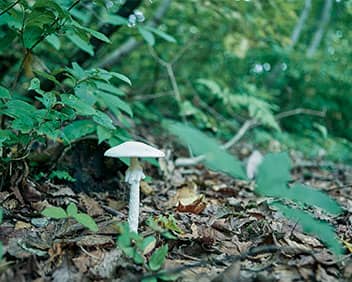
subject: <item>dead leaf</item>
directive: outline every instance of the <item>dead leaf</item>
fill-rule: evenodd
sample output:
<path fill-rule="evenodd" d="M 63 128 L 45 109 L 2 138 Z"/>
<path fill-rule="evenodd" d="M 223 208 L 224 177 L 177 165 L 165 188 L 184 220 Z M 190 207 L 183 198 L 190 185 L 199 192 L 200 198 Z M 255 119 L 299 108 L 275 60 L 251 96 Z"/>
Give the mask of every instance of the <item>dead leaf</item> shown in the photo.
<path fill-rule="evenodd" d="M 148 196 L 149 195 L 150 195 L 154 193 L 154 189 L 146 182 L 145 181 L 141 181 L 140 184 L 140 188 L 142 193 Z"/>
<path fill-rule="evenodd" d="M 97 216 L 102 215 L 104 214 L 104 210 L 102 209 L 97 201 L 83 193 L 80 193 L 79 196 L 80 204 L 86 208 L 87 214 L 93 217 Z"/>
<path fill-rule="evenodd" d="M 204 200 L 204 196 L 202 194 L 200 197 L 190 204 L 187 205 L 183 205 L 180 201 L 176 209 L 179 212 L 188 212 L 196 214 L 202 213 L 201 212 L 205 209 L 206 205 L 206 204 Z"/>
<path fill-rule="evenodd" d="M 15 230 L 24 229 L 29 229 L 33 226 L 31 224 L 21 221 L 17 221 L 15 225 Z"/>

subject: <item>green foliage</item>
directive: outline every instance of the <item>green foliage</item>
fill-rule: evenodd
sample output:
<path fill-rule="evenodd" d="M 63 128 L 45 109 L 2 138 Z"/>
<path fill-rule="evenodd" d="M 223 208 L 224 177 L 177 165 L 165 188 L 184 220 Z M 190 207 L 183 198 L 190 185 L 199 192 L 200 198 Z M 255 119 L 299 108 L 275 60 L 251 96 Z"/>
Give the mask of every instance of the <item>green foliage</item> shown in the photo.
<path fill-rule="evenodd" d="M 93 218 L 88 215 L 89 214 L 82 213 L 78 213 L 78 211 L 77 207 L 74 203 L 70 203 L 65 210 L 59 207 L 47 207 L 40 213 L 44 216 L 55 219 L 64 219 L 73 218 L 79 223 L 93 232 L 97 232 L 99 229 Z"/>
<path fill-rule="evenodd" d="M 299 223 L 303 227 L 303 231 L 310 234 L 317 236 L 336 254 L 344 254 L 344 249 L 341 243 L 339 242 L 334 229 L 331 225 L 326 222 L 316 219 L 313 214 L 310 213 L 297 208 L 294 208 L 284 204 L 277 202 L 270 204 L 281 212 L 288 218 L 295 222 Z"/>
<path fill-rule="evenodd" d="M 340 214 L 342 210 L 338 203 L 323 192 L 301 184 L 288 185 L 290 178 L 290 160 L 287 153 L 279 153 L 275 154 L 267 154 L 264 158 L 258 169 L 256 181 L 256 193 L 262 196 L 271 197 L 278 199 L 287 199 L 297 204 L 297 209 L 280 203 L 272 204 L 285 215 L 289 218 L 297 221 L 303 228 L 305 232 L 316 235 L 336 254 L 343 254 L 343 249 L 341 244 L 337 239 L 332 227 L 329 223 L 316 219 L 311 213 L 301 210 L 305 207 L 318 207 L 323 211 L 336 215 Z"/>
<path fill-rule="evenodd" d="M 182 229 L 179 227 L 176 220 L 172 214 L 171 214 L 166 217 L 167 216 L 159 215 L 159 216 L 155 218 L 151 217 L 148 218 L 147 223 L 150 228 L 161 235 L 162 236 L 167 239 L 177 239 L 177 235 L 183 233 Z"/>
<path fill-rule="evenodd" d="M 74 182 L 77 180 L 71 176 L 67 171 L 61 170 L 54 170 L 56 171 L 52 171 L 49 176 L 49 179 L 56 179 L 54 178 L 61 180 L 65 180 L 70 182 Z"/>
<path fill-rule="evenodd" d="M 132 85 L 128 77 L 115 71 L 108 71 L 104 69 L 90 67 L 84 68 L 74 61 L 75 56 L 81 58 L 84 52 L 90 55 L 95 55 L 94 42 L 111 44 L 110 38 L 96 28 L 100 25 L 90 21 L 92 14 L 83 12 L 84 8 L 80 1 L 71 2 L 62 0 L 54 1 L 30 1 L 22 0 L 11 7 L 12 1 L 3 1 L 0 8 L 7 10 L 0 17 L 0 38 L 4 41 L 0 45 L 0 57 L 14 56 L 19 62 L 13 70 L 9 69 L 0 74 L 1 79 L 0 92 L 0 152 L 2 156 L 0 163 L 1 168 L 6 166 L 14 159 L 27 157 L 31 151 L 31 147 L 34 142 L 39 142 L 45 147 L 49 141 L 59 142 L 68 145 L 87 135 L 96 136 L 99 143 L 105 141 L 113 145 L 126 139 L 129 125 L 126 118 L 133 115 L 129 104 L 124 101 L 125 92 L 121 89 Z M 106 9 L 104 1 L 95 1 L 96 13 L 103 15 L 102 19 L 113 15 L 118 6 L 115 2 L 112 9 Z M 52 172 L 50 177 L 74 181 L 73 178 L 63 172 Z M 113 23 L 114 26 L 128 23 Z M 120 128 L 122 123 L 124 128 Z"/>
<path fill-rule="evenodd" d="M 224 172 L 234 177 L 242 179 L 246 179 L 247 178 L 242 165 L 240 161 L 230 154 L 226 152 L 226 150 L 222 149 L 220 144 L 213 138 L 209 137 L 200 131 L 194 128 L 178 123 L 167 121 L 164 127 L 170 131 L 173 134 L 178 137 L 181 142 L 185 145 L 190 147 L 193 154 L 198 155 L 203 155 L 206 157 L 203 161 L 205 165 L 211 169 Z"/>
<path fill-rule="evenodd" d="M 143 265 L 146 270 L 153 273 L 153 278 L 143 279 L 143 281 L 154 281 L 158 278 L 165 277 L 170 279 L 168 280 L 174 280 L 177 278 L 169 277 L 163 273 L 161 269 L 163 265 L 168 252 L 168 245 L 164 245 L 156 249 L 155 248 L 157 241 L 154 236 L 149 236 L 144 238 L 140 235 L 135 232 L 130 231 L 128 224 L 120 224 L 120 234 L 117 239 L 117 244 L 118 246 L 128 258 L 132 259 L 134 263 L 138 264 Z M 146 255 L 151 254 L 148 260 Z"/>

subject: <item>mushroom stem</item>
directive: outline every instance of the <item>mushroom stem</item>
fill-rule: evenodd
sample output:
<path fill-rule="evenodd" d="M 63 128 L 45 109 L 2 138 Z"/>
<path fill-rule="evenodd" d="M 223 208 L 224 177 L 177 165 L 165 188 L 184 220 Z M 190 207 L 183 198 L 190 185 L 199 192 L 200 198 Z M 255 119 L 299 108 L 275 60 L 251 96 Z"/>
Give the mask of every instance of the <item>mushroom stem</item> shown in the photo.
<path fill-rule="evenodd" d="M 130 166 L 126 172 L 125 181 L 131 185 L 130 189 L 129 206 L 129 211 L 128 220 L 129 226 L 131 231 L 138 233 L 139 210 L 140 196 L 140 180 L 145 178 L 142 167 L 139 163 L 138 158 L 134 157 L 131 160 Z"/>

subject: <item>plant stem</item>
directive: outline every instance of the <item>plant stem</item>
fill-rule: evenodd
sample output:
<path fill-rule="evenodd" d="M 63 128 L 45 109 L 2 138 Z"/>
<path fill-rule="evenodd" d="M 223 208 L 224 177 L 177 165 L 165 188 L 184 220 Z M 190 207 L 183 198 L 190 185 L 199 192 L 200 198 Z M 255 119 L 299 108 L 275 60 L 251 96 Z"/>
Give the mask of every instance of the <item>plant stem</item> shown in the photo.
<path fill-rule="evenodd" d="M 20 2 L 20 0 L 18 0 L 16 1 L 2 11 L 0 12 L 0 16 L 1 16 L 6 13 Z"/>

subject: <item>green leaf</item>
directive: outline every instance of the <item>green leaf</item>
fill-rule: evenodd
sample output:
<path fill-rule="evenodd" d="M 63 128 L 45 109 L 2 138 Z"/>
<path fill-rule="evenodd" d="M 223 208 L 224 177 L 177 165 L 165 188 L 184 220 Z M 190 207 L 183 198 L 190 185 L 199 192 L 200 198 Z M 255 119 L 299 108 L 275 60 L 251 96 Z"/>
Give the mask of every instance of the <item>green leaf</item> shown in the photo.
<path fill-rule="evenodd" d="M 60 50 L 61 46 L 61 44 L 60 40 L 58 36 L 54 34 L 51 34 L 44 39 L 53 47 L 57 50 Z"/>
<path fill-rule="evenodd" d="M 67 35 L 68 39 L 80 49 L 86 52 L 90 55 L 93 56 L 94 54 L 94 49 L 92 45 L 87 41 L 83 39 L 78 35 L 74 33 L 68 32 Z"/>
<path fill-rule="evenodd" d="M 168 34 L 160 30 L 150 26 L 144 26 L 145 29 L 150 31 L 167 41 L 172 43 L 176 43 L 177 42 L 175 38 Z"/>
<path fill-rule="evenodd" d="M 321 221 L 314 218 L 312 214 L 306 212 L 299 209 L 292 208 L 277 202 L 270 204 L 275 207 L 285 215 L 285 216 L 301 225 L 306 233 L 310 234 L 315 235 L 325 244 L 337 255 L 340 255 L 344 253 L 344 250 L 342 245 L 339 241 L 335 234 L 334 229 L 331 225 L 326 222 Z"/>
<path fill-rule="evenodd" d="M 56 178 L 62 180 L 71 181 L 69 182 L 74 182 L 77 180 L 71 176 L 67 171 L 61 170 L 54 170 L 56 171 L 52 171 L 49 176 L 49 179 L 53 179 Z"/>
<path fill-rule="evenodd" d="M 138 27 L 138 30 L 139 32 L 147 43 L 151 46 L 153 46 L 155 43 L 155 38 L 153 34 L 149 31 L 141 27 Z"/>
<path fill-rule="evenodd" d="M 106 106 L 110 109 L 111 109 L 115 114 L 117 109 L 120 109 L 132 117 L 133 115 L 132 111 L 129 105 L 118 97 L 108 93 L 100 91 L 99 91 L 95 93 L 97 94 L 97 96 L 101 98 Z"/>
<path fill-rule="evenodd" d="M 97 232 L 99 229 L 93 218 L 91 217 L 87 214 L 82 213 L 78 213 L 78 214 L 73 215 L 73 218 L 78 222 L 93 232 Z"/>
<path fill-rule="evenodd" d="M 147 277 L 149 278 L 144 278 L 140 281 L 145 282 L 157 282 L 157 278 L 155 277 Z"/>
<path fill-rule="evenodd" d="M 108 139 L 112 136 L 112 134 L 111 130 L 104 128 L 106 127 L 101 126 L 97 126 L 97 132 L 98 140 L 98 144 L 100 144 L 104 141 Z"/>
<path fill-rule="evenodd" d="M 45 108 L 49 109 L 53 107 L 55 104 L 57 100 L 55 94 L 51 92 L 43 92 L 42 95 L 42 97 L 36 97 L 36 99 L 40 101 L 45 107 Z"/>
<path fill-rule="evenodd" d="M 256 179 L 257 186 L 256 187 L 255 192 L 261 195 L 268 196 L 280 197 L 288 188 L 287 184 L 290 179 L 290 171 L 291 165 L 289 157 L 287 153 L 280 153 L 272 154 L 272 153 L 266 155 L 261 163 L 258 168 Z"/>
<path fill-rule="evenodd" d="M 108 23 L 114 25 L 126 25 L 128 24 L 128 20 L 127 22 L 126 18 L 116 15 L 107 15 L 103 20 L 104 23 Z"/>
<path fill-rule="evenodd" d="M 30 85 L 28 89 L 29 90 L 40 90 L 40 80 L 37 78 L 33 78 L 30 83 Z"/>
<path fill-rule="evenodd" d="M 35 43 L 39 40 L 42 34 L 42 29 L 36 26 L 26 26 L 26 27 L 23 34 L 23 40 L 25 48 L 31 49 Z"/>
<path fill-rule="evenodd" d="M 145 255 L 149 253 L 155 248 L 156 242 L 156 238 L 153 236 L 147 236 L 149 237 L 145 237 L 139 245 L 138 245 L 139 247 L 143 253 L 143 255 Z"/>
<path fill-rule="evenodd" d="M 90 105 L 77 97 L 73 95 L 68 94 L 64 94 L 60 96 L 61 98 L 62 103 L 66 105 L 67 106 L 71 107 L 76 110 L 77 114 L 80 115 L 94 115 L 96 114 L 96 110 Z"/>
<path fill-rule="evenodd" d="M 68 215 L 68 216 L 73 217 L 76 215 L 77 215 L 78 211 L 76 204 L 72 203 L 71 203 L 67 206 L 66 211 Z"/>
<path fill-rule="evenodd" d="M 289 188 L 287 194 L 282 192 L 282 196 L 293 201 L 303 203 L 307 205 L 316 206 L 321 208 L 335 215 L 341 214 L 342 210 L 338 203 L 328 195 L 326 193 L 302 184 L 295 184 Z"/>
<path fill-rule="evenodd" d="M 111 75 L 125 82 L 130 85 L 132 85 L 132 83 L 130 79 L 126 76 L 122 74 L 115 72 L 109 72 Z"/>
<path fill-rule="evenodd" d="M 96 130 L 96 125 L 90 120 L 78 120 L 71 123 L 64 128 L 62 132 L 64 137 L 65 141 L 69 143 L 82 137 L 92 133 Z"/>
<path fill-rule="evenodd" d="M 59 207 L 46 207 L 41 213 L 42 215 L 50 218 L 59 219 L 67 218 L 67 214 L 66 214 L 65 210 Z"/>
<path fill-rule="evenodd" d="M 103 112 L 99 111 L 98 110 L 94 116 L 93 115 L 93 120 L 98 124 L 108 129 L 112 129 L 112 130 L 116 129 L 112 122 L 111 118 L 106 114 Z"/>
<path fill-rule="evenodd" d="M 149 264 L 148 262 L 149 267 L 152 271 L 156 271 L 160 269 L 164 263 L 168 250 L 168 245 L 164 245 L 156 250 L 152 255 L 149 260 Z"/>
<path fill-rule="evenodd" d="M 163 126 L 173 134 L 177 136 L 182 143 L 191 147 L 192 151 L 195 155 L 205 155 L 205 160 L 203 161 L 207 167 L 213 170 L 221 171 L 230 175 L 237 178 L 246 179 L 247 177 L 241 162 L 232 155 L 226 152 L 217 141 L 216 139 L 209 137 L 200 131 L 194 128 L 180 123 L 170 122 L 165 122 Z"/>
<path fill-rule="evenodd" d="M 10 93 L 8 89 L 2 86 L 0 86 L 0 99 L 10 99 L 11 97 Z"/>

